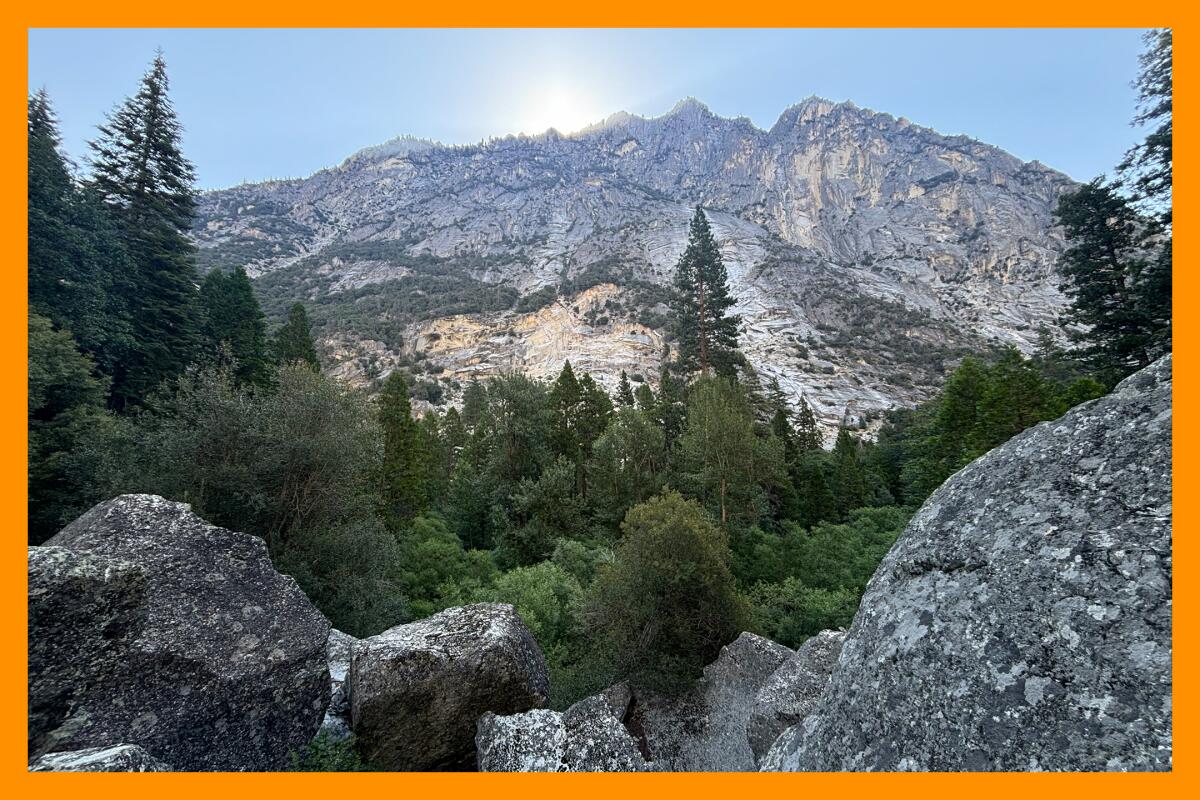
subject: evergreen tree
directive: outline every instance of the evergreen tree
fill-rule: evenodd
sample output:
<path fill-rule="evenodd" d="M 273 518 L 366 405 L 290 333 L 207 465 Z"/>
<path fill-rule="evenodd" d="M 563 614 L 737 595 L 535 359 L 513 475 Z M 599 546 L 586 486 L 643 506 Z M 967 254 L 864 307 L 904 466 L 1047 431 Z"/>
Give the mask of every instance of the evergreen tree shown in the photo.
<path fill-rule="evenodd" d="M 843 520 L 850 511 L 866 504 L 867 494 L 866 475 L 860 456 L 858 443 L 845 427 L 840 427 L 833 452 L 831 490 L 834 496 L 836 511 Z"/>
<path fill-rule="evenodd" d="M 662 486 L 662 473 L 665 467 L 666 458 L 662 432 L 643 412 L 624 406 L 614 414 L 610 423 L 594 445 L 589 468 L 590 484 L 590 496 L 597 520 L 601 523 L 615 528 L 631 507 L 658 493 Z"/>
<path fill-rule="evenodd" d="M 464 390 L 461 416 L 463 424 L 468 432 L 474 432 L 482 420 L 486 417 L 488 405 L 486 387 L 475 377 L 473 377 Z"/>
<path fill-rule="evenodd" d="M 723 374 L 733 374 L 741 317 L 726 314 L 736 301 L 729 295 L 727 271 L 703 210 L 698 205 L 690 224 L 688 244 L 677 265 L 671 306 L 674 315 L 673 326 L 679 349 L 679 360 L 684 370 L 707 372 L 714 369 Z"/>
<path fill-rule="evenodd" d="M 133 348 L 114 377 L 113 395 L 118 407 L 141 402 L 160 382 L 178 376 L 196 356 L 200 342 L 201 317 L 194 278 L 193 247 L 188 237 L 195 215 L 194 170 L 180 150 L 181 127 L 169 99 L 165 61 L 157 54 L 137 93 L 112 112 L 92 143 L 92 187 L 112 212 L 124 247 L 134 266 L 129 295 Z"/>
<path fill-rule="evenodd" d="M 797 500 L 797 509 L 796 520 L 800 525 L 809 528 L 823 521 L 835 520 L 838 516 L 837 503 L 829 484 L 828 469 L 828 453 L 819 449 L 799 452 L 792 478 Z"/>
<path fill-rule="evenodd" d="M 656 408 L 657 400 L 651 387 L 648 383 L 641 383 L 635 391 L 635 395 L 636 405 L 639 411 L 652 414 Z"/>
<path fill-rule="evenodd" d="M 551 388 L 548 397 L 553 423 L 551 438 L 551 446 L 556 456 L 565 456 L 574 463 L 579 458 L 579 438 L 577 430 L 582 394 L 580 387 L 569 360 L 567 359 Z"/>
<path fill-rule="evenodd" d="M 112 376 L 128 344 L 129 327 L 122 298 L 127 294 L 118 282 L 130 272 L 130 265 L 108 213 L 92 191 L 84 191 L 72 179 L 66 159 L 60 152 L 57 122 L 44 90 L 29 97 L 28 110 L 28 298 L 32 308 L 49 319 L 57 328 L 70 331 L 78 347 L 93 360 L 102 374 Z"/>
<path fill-rule="evenodd" d="M 1062 197 L 1055 212 L 1056 220 L 1063 226 L 1069 245 L 1059 261 L 1060 272 L 1067 279 L 1062 288 L 1070 299 L 1069 320 L 1085 329 L 1075 337 L 1084 341 L 1083 355 L 1097 368 L 1116 379 L 1149 364 L 1156 352 L 1164 316 L 1154 303 L 1147 303 L 1140 289 L 1142 274 L 1147 268 L 1147 254 L 1142 236 L 1144 224 L 1128 201 L 1119 194 L 1114 186 L 1099 178 Z M 1169 325 L 1169 291 L 1165 315 Z"/>
<path fill-rule="evenodd" d="M 200 295 L 205 314 L 205 332 L 210 352 L 214 352 L 226 345 L 235 361 L 234 375 L 237 382 L 245 384 L 266 385 L 270 378 L 267 354 L 266 326 L 264 318 L 248 277 L 241 267 L 228 274 L 218 269 L 212 270 L 201 285 Z"/>
<path fill-rule="evenodd" d="M 616 395 L 616 404 L 623 407 L 632 407 L 635 403 L 634 394 L 626 373 L 623 369 L 620 374 L 620 378 Z"/>
<path fill-rule="evenodd" d="M 393 370 L 385 382 L 379 400 L 380 423 L 383 434 L 383 460 L 381 468 L 381 494 L 384 506 L 384 519 L 393 530 L 398 530 L 426 507 L 429 458 L 421 430 L 412 416 L 407 382 L 399 370 Z"/>
<path fill-rule="evenodd" d="M 1138 126 L 1154 126 L 1144 140 L 1129 151 L 1118 168 L 1123 180 L 1133 192 L 1135 197 L 1154 212 L 1164 226 L 1170 227 L 1173 177 L 1173 37 L 1171 28 L 1148 31 L 1144 36 L 1146 48 L 1141 55 L 1139 74 L 1133 85 L 1138 94 L 1138 108 L 1132 124 Z"/>
<path fill-rule="evenodd" d="M 287 320 L 276 332 L 272 342 L 271 347 L 276 363 L 283 365 L 299 362 L 307 365 L 315 371 L 320 371 L 320 365 L 312 338 L 310 326 L 305 308 L 302 303 L 296 302 L 289 309 Z"/>
<path fill-rule="evenodd" d="M 823 445 L 823 437 L 821 431 L 811 407 L 802 395 L 796 417 L 795 434 L 794 440 L 797 450 L 801 452 L 820 450 Z"/>

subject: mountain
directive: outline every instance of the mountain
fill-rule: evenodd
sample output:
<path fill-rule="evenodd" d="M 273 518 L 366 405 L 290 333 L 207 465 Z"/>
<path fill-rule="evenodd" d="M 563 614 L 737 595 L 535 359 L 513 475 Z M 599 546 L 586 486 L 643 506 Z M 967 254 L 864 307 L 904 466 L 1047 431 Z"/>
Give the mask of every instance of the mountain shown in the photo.
<path fill-rule="evenodd" d="M 239 186 L 202 195 L 196 235 L 202 267 L 244 265 L 255 279 L 268 313 L 279 316 L 296 298 L 309 303 L 327 364 L 348 379 L 366 382 L 399 362 L 454 391 L 464 378 L 515 369 L 549 377 L 567 357 L 612 389 L 621 370 L 654 383 L 664 351 L 665 299 L 694 205 L 705 206 L 724 255 L 744 326 L 741 348 L 764 381 L 775 378 L 793 401 L 804 394 L 825 423 L 876 418 L 883 409 L 920 402 L 939 384 L 946 367 L 965 352 L 1006 343 L 1030 350 L 1042 325 L 1053 328 L 1063 302 L 1053 264 L 1064 244 L 1050 217 L 1058 198 L 1075 185 L 1067 176 L 965 136 L 949 136 L 856 105 L 810 98 L 786 110 L 768 131 L 743 118 L 721 118 L 691 98 L 656 119 L 620 113 L 577 133 L 506 137 L 471 146 L 448 146 L 406 137 L 370 148 L 308 178 Z"/>

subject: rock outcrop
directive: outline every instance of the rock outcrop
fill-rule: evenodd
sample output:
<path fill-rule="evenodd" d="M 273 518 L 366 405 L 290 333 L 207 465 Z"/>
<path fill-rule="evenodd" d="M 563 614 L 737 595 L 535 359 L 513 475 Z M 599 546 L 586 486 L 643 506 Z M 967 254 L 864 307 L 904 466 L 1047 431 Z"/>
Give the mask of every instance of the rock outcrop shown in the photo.
<path fill-rule="evenodd" d="M 331 627 L 291 579 L 274 571 L 263 540 L 207 524 L 183 504 L 148 495 L 125 495 L 96 506 L 39 548 L 30 548 L 30 756 L 36 757 L 48 752 L 131 744 L 179 770 L 268 770 L 287 767 L 289 754 L 302 748 L 315 734 L 330 697 L 325 644 Z"/>
<path fill-rule="evenodd" d="M 749 721 L 748 734 L 751 748 L 761 767 L 770 769 L 763 762 L 764 757 L 785 731 L 801 722 L 812 710 L 828 685 L 829 678 L 840 653 L 846 632 L 827 630 L 809 638 L 798 649 L 762 686 L 754 699 Z"/>
<path fill-rule="evenodd" d="M 578 133 L 509 137 L 463 148 L 402 140 L 371 148 L 308 178 L 239 186 L 202 195 L 195 234 L 203 265 L 245 265 L 273 298 L 307 297 L 338 308 L 340 341 L 322 343 L 326 361 L 343 375 L 369 378 L 402 358 L 421 360 L 426 375 L 459 380 L 516 365 L 534 375 L 554 375 L 565 353 L 583 354 L 587 369 L 611 390 L 621 369 L 657 376 L 665 297 L 695 204 L 703 204 L 710 216 L 744 325 L 740 348 L 764 379 L 777 378 L 792 401 L 806 395 L 821 420 L 834 427 L 848 409 L 856 416 L 924 399 L 941 381 L 940 357 L 953 358 L 953 348 L 997 340 L 1032 349 L 1040 325 L 1054 326 L 1063 302 L 1053 264 L 1064 245 L 1051 213 L 1059 197 L 1076 186 L 1067 176 L 964 136 L 950 136 L 851 104 L 810 98 L 784 111 L 769 131 L 741 119 L 723 119 L 692 100 L 655 119 L 619 114 Z M 593 313 L 584 289 L 613 284 Z M 438 345 L 437 335 L 458 339 L 461 349 Z"/>
<path fill-rule="evenodd" d="M 152 756 L 142 748 L 136 745 L 118 745 L 109 747 L 97 747 L 80 750 L 49 753 L 38 758 L 28 767 L 30 772 L 168 772 L 173 771 L 170 767 Z"/>
<path fill-rule="evenodd" d="M 870 581 L 824 696 L 803 723 L 803 734 L 780 759 L 783 769 L 809 770 L 1169 770 L 1172 762 L 1172 549 L 1171 360 L 1168 356 L 1123 381 L 1111 394 L 1030 429 L 957 472 L 926 501 Z"/>
<path fill-rule="evenodd" d="M 427 619 L 394 628 L 358 642 L 354 648 L 349 676 L 352 726 L 359 751 L 370 765 L 385 770 L 414 771 L 465 769 L 474 768 L 476 722 L 484 713 L 511 714 L 545 706 L 548 700 L 548 677 L 544 658 L 534 638 L 509 604 L 478 604 L 448 609 Z"/>
<path fill-rule="evenodd" d="M 639 772 L 651 769 L 639 750 L 638 744 L 621 722 L 624 709 L 614 706 L 611 697 L 601 694 L 580 701 L 561 713 L 542 709 L 506 716 L 487 713 L 478 722 L 476 740 L 479 770 L 493 772 Z M 624 695 L 627 704 L 631 697 L 626 688 Z"/>
<path fill-rule="evenodd" d="M 638 732 L 650 759 L 663 771 L 751 771 L 756 768 L 748 734 L 748 725 L 754 700 L 763 684 L 794 654 L 789 648 L 751 633 L 742 633 L 736 640 L 723 648 L 717 660 L 705 668 L 703 676 L 692 689 L 679 696 L 669 697 L 641 691 L 636 692 L 629 716 L 629 726 Z"/>

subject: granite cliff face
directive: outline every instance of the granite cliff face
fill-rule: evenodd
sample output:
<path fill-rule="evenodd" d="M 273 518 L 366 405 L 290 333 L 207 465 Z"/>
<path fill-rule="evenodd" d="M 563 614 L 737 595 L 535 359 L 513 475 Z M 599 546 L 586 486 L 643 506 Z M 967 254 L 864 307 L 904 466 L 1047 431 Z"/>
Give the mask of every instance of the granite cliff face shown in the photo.
<path fill-rule="evenodd" d="M 1040 325 L 1052 325 L 1062 303 L 1053 266 L 1063 241 L 1052 228 L 1051 209 L 1072 183 L 1066 176 L 964 136 L 946 136 L 885 114 L 812 98 L 785 111 L 769 131 L 743 119 L 722 119 L 694 100 L 683 101 L 665 116 L 647 119 L 620 113 L 577 133 L 504 138 L 465 148 L 401 139 L 359 152 L 340 165 L 304 179 L 241 186 L 203 195 L 196 235 L 203 265 L 246 265 L 274 312 L 296 298 L 313 303 L 326 355 L 347 378 L 366 379 L 402 359 L 419 362 L 428 374 L 448 380 L 518 368 L 543 376 L 557 372 L 565 355 L 584 351 L 598 380 L 612 387 L 620 370 L 635 368 L 653 381 L 662 352 L 663 301 L 696 203 L 706 207 L 725 257 L 744 326 L 742 349 L 764 378 L 777 378 L 794 399 L 804 394 L 827 422 L 918 401 L 940 382 L 943 362 L 962 348 L 1003 341 L 1029 349 Z"/>

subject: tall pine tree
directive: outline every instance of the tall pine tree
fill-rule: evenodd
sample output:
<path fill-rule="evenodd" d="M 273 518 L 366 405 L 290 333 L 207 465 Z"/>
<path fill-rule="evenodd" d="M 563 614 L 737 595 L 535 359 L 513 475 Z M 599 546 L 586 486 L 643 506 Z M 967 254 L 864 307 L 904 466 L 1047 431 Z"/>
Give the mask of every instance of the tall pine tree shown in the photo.
<path fill-rule="evenodd" d="M 383 461 L 381 467 L 381 494 L 384 506 L 383 518 L 395 532 L 399 530 L 427 506 L 428 457 L 423 434 L 412 414 L 408 386 L 400 370 L 393 370 L 386 380 L 379 398 L 380 425 L 383 431 Z"/>
<path fill-rule="evenodd" d="M 270 379 L 267 355 L 266 327 L 262 312 L 248 277 L 241 267 L 233 272 L 227 274 L 218 269 L 211 271 L 202 284 L 200 294 L 205 313 L 205 331 L 211 351 L 226 345 L 235 361 L 234 377 L 241 384 L 266 385 Z"/>
<path fill-rule="evenodd" d="M 306 364 L 315 371 L 320 371 L 320 365 L 313 341 L 310 326 L 305 308 L 302 303 L 296 302 L 289 309 L 287 320 L 276 332 L 271 343 L 271 349 L 277 363 L 281 365 L 298 362 Z"/>
<path fill-rule="evenodd" d="M 195 217 L 194 171 L 180 149 L 181 126 L 170 102 L 165 62 L 160 52 L 142 79 L 138 92 L 124 101 L 98 129 L 99 137 L 92 142 L 92 187 L 110 209 L 133 267 L 129 297 L 134 347 L 114 376 L 113 394 L 118 407 L 138 403 L 161 382 L 176 376 L 195 358 L 201 339 L 201 318 L 194 275 L 193 247 L 187 236 Z"/>
<path fill-rule="evenodd" d="M 680 364 L 686 371 L 717 372 L 729 375 L 734 371 L 740 321 L 740 317 L 726 313 L 736 303 L 729 293 L 727 271 L 703 209 L 697 206 L 690 224 L 688 244 L 677 265 L 672 300 L 674 334 L 678 343 Z"/>
<path fill-rule="evenodd" d="M 635 401 L 633 391 L 626 372 L 623 369 L 620 374 L 620 378 L 615 399 L 617 404 L 623 407 L 629 407 L 634 405 Z"/>

